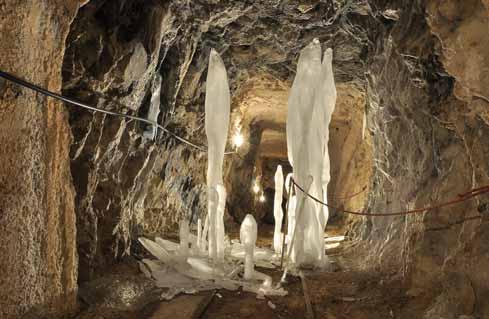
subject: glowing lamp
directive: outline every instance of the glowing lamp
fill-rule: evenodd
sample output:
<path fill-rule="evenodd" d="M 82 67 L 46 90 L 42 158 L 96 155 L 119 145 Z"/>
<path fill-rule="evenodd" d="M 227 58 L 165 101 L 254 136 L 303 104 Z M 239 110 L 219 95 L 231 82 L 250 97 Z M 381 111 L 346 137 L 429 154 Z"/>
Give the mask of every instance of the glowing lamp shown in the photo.
<path fill-rule="evenodd" d="M 241 147 L 244 143 L 244 139 L 243 135 L 239 132 L 235 134 L 232 139 L 233 145 L 237 148 Z"/>
<path fill-rule="evenodd" d="M 256 184 L 254 184 L 252 189 L 255 194 L 258 194 L 260 190 L 260 189 L 259 185 L 255 183 Z"/>

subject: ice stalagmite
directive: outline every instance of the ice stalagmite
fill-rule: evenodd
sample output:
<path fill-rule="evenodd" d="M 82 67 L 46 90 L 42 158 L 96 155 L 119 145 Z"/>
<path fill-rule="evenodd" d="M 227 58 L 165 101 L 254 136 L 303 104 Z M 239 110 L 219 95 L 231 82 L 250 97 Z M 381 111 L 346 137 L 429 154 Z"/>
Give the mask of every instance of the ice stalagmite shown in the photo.
<path fill-rule="evenodd" d="M 227 194 L 225 189 L 222 184 L 217 184 L 217 190 L 219 198 L 218 202 L 216 220 L 216 228 L 217 250 L 217 256 L 219 260 L 224 260 L 224 255 L 225 244 L 224 240 L 225 238 L 224 219 L 224 215 L 226 199 Z"/>
<path fill-rule="evenodd" d="M 245 257 L 244 280 L 250 280 L 254 278 L 254 253 L 255 245 L 257 238 L 257 224 L 254 218 L 251 214 L 247 214 L 241 225 L 240 230 L 240 239 L 241 243 L 244 247 L 245 251 Z"/>
<path fill-rule="evenodd" d="M 275 183 L 274 210 L 275 229 L 274 230 L 273 244 L 274 250 L 276 254 L 280 254 L 282 250 L 282 234 L 281 230 L 283 218 L 282 202 L 283 192 L 283 187 L 284 181 L 282 167 L 281 165 L 278 165 L 275 175 L 274 179 Z"/>
<path fill-rule="evenodd" d="M 304 249 L 304 241 L 306 240 L 305 235 L 305 227 L 299 227 L 300 225 L 304 225 L 306 224 L 304 220 L 300 220 L 306 216 L 304 213 L 298 216 L 296 215 L 294 228 L 292 230 L 292 234 L 290 242 L 287 249 L 287 256 L 290 256 L 292 263 L 300 264 L 305 261 L 307 256 L 305 256 Z M 296 196 L 296 207 L 295 212 L 303 212 L 306 201 L 307 197 L 303 196 L 302 197 Z M 311 175 L 308 175 L 305 183 L 303 187 L 306 192 L 309 192 L 313 179 Z"/>
<path fill-rule="evenodd" d="M 199 253 L 202 252 L 203 248 L 202 239 L 202 222 L 201 218 L 198 218 L 197 227 L 197 249 Z"/>
<path fill-rule="evenodd" d="M 318 79 L 314 96 L 313 109 L 313 114 L 307 139 L 310 164 L 309 171 L 313 177 L 313 183 L 310 192 L 311 195 L 324 201 L 326 192 L 327 181 L 329 181 L 329 160 L 327 147 L 329 138 L 329 124 L 332 114 L 331 107 L 335 102 L 331 103 L 333 96 L 331 87 L 332 71 L 331 67 L 332 55 L 332 49 L 327 49 L 324 54 L 319 80 Z M 309 204 L 317 219 L 317 223 L 309 224 L 306 230 L 306 236 L 309 240 L 308 245 L 309 257 L 312 263 L 320 264 L 324 256 L 324 248 L 323 233 L 327 222 L 328 214 L 327 208 L 314 201 L 309 201 Z"/>
<path fill-rule="evenodd" d="M 299 185 L 306 185 L 306 177 L 310 175 L 312 182 L 309 194 L 326 202 L 327 186 L 330 179 L 329 172 L 330 168 L 328 148 L 329 132 L 329 125 L 336 101 L 336 92 L 332 67 L 332 50 L 327 48 L 321 63 L 321 47 L 316 39 L 301 51 L 297 67 L 297 72 L 288 101 L 287 136 L 288 155 L 290 163 L 293 167 L 294 178 Z M 327 208 L 309 198 L 304 200 L 304 194 L 301 191 L 297 192 L 296 218 L 296 236 L 298 236 L 294 249 L 297 256 L 296 263 L 304 263 L 322 265 L 324 258 L 324 244 L 323 235 L 328 219 L 328 213 Z"/>
<path fill-rule="evenodd" d="M 189 226 L 188 221 L 184 218 L 185 219 L 181 219 L 180 223 L 179 232 L 180 245 L 179 246 L 179 252 L 180 256 L 185 257 L 189 254 Z"/>
<path fill-rule="evenodd" d="M 216 217 L 218 214 L 217 210 L 219 198 L 218 193 L 215 187 L 208 187 L 208 216 L 209 226 L 208 231 L 209 235 L 208 240 L 208 245 L 209 257 L 216 260 L 217 254 L 217 242 L 216 237 L 217 231 L 215 222 L 217 218 Z"/>
<path fill-rule="evenodd" d="M 293 193 L 293 188 L 291 188 L 291 179 L 293 175 L 292 173 L 289 173 L 286 178 L 285 183 L 285 189 L 287 193 L 288 198 L 287 217 L 287 230 L 286 241 L 287 245 L 290 245 L 293 230 L 295 226 L 295 217 L 296 201 L 296 197 Z M 289 192 L 290 189 L 290 194 Z"/>
<path fill-rule="evenodd" d="M 324 133 L 324 144 L 322 182 L 323 201 L 327 203 L 327 189 L 330 178 L 330 161 L 328 148 L 329 136 L 329 125 L 335 108 L 337 95 L 332 65 L 333 53 L 332 49 L 328 48 L 325 53 L 322 64 L 323 72 L 325 73 L 324 84 L 325 107 L 326 111 L 325 116 L 326 129 Z M 323 231 L 326 226 L 329 216 L 328 208 L 323 205 L 323 214 L 325 218 L 322 227 Z"/>
<path fill-rule="evenodd" d="M 230 94 L 226 70 L 223 62 L 218 53 L 212 49 L 210 55 L 206 86 L 205 113 L 205 127 L 208 143 L 208 159 L 207 182 L 208 192 L 211 193 L 211 187 L 217 194 L 218 201 L 215 215 L 210 208 L 211 204 L 211 196 L 209 196 L 208 203 L 208 217 L 206 220 L 206 225 L 208 222 L 209 237 L 209 257 L 214 258 L 223 256 L 224 232 L 224 225 L 223 220 L 226 194 L 224 189 L 222 173 L 224 152 L 228 134 L 230 111 Z"/>
<path fill-rule="evenodd" d="M 287 129 L 287 144 L 289 161 L 293 167 L 294 178 L 299 185 L 305 185 L 310 174 L 310 156 L 309 151 L 312 146 L 308 138 L 310 125 L 313 113 L 316 88 L 321 72 L 321 47 L 319 41 L 316 39 L 301 51 L 297 67 L 297 73 L 292 86 L 288 102 Z M 304 261 L 303 256 L 304 251 L 309 256 L 316 254 L 313 252 L 315 237 L 310 235 L 319 229 L 319 224 L 313 204 L 310 200 L 304 201 L 303 199 L 305 195 L 301 192 L 297 192 L 297 203 L 305 203 L 296 207 L 296 233 L 299 237 L 294 246 L 297 252 L 297 258 L 296 262 L 300 264 Z M 322 146 L 315 145 L 317 148 Z"/>
<path fill-rule="evenodd" d="M 295 220 L 296 200 L 296 196 L 292 195 L 289 202 L 288 206 L 287 217 L 287 231 L 286 242 L 289 243 L 291 239 L 292 235 L 292 232 L 295 226 Z"/>

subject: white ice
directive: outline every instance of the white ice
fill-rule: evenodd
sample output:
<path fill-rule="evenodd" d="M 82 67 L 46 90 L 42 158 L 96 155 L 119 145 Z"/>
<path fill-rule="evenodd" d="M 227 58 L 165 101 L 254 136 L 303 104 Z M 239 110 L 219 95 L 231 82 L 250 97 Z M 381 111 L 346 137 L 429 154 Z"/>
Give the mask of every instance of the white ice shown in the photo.
<path fill-rule="evenodd" d="M 180 220 L 179 235 L 180 242 L 179 249 L 179 255 L 186 258 L 188 256 L 189 252 L 189 226 L 188 221 L 184 218 Z"/>
<path fill-rule="evenodd" d="M 218 202 L 216 218 L 216 234 L 217 252 L 217 256 L 218 260 L 222 261 L 224 260 L 225 240 L 224 214 L 225 210 L 226 198 L 227 194 L 225 188 L 221 183 L 217 185 L 218 198 Z"/>
<path fill-rule="evenodd" d="M 224 227 L 223 218 L 226 198 L 222 174 L 223 166 L 223 159 L 228 133 L 230 113 L 230 96 L 228 80 L 226 70 L 223 61 L 216 51 L 213 48 L 210 53 L 206 84 L 205 113 L 205 128 L 208 144 L 208 161 L 207 180 L 208 192 L 211 193 L 213 188 L 218 193 L 216 206 L 216 210 L 211 210 L 211 195 L 208 200 L 209 246 L 209 257 L 214 259 L 223 257 L 223 247 L 221 244 L 224 239 Z"/>
<path fill-rule="evenodd" d="M 330 179 L 330 162 L 328 146 L 329 138 L 329 127 L 335 107 L 337 95 L 332 67 L 333 51 L 329 47 L 324 54 L 322 65 L 323 78 L 322 91 L 324 98 L 322 101 L 324 103 L 325 115 L 324 121 L 325 125 L 323 148 L 323 161 L 322 184 L 322 189 L 323 201 L 327 203 L 327 189 Z M 323 215 L 325 219 L 321 220 L 322 224 L 321 226 L 324 231 L 329 217 L 328 208 L 323 205 Z"/>
<path fill-rule="evenodd" d="M 245 260 L 244 279 L 249 280 L 253 279 L 254 267 L 254 253 L 255 245 L 257 238 L 257 224 L 252 214 L 247 214 L 242 223 L 240 227 L 240 239 L 241 243 L 244 247 L 245 253 Z"/>
<path fill-rule="evenodd" d="M 154 79 L 152 85 L 152 94 L 147 118 L 151 121 L 156 122 L 160 111 L 160 105 L 161 87 L 162 79 L 161 75 L 157 74 Z M 157 126 L 153 126 L 144 132 L 143 136 L 149 139 L 154 140 L 156 136 L 157 130 Z"/>
<path fill-rule="evenodd" d="M 289 200 L 287 218 L 287 228 L 286 243 L 290 243 L 292 237 L 292 233 L 295 226 L 295 217 L 296 203 L 296 199 L 297 199 L 295 195 L 292 195 Z"/>
<path fill-rule="evenodd" d="M 206 221 L 209 226 L 208 229 L 208 248 L 209 256 L 212 260 L 217 258 L 217 222 L 219 196 L 216 188 L 211 186 L 212 187 L 208 187 L 208 213 Z"/>
<path fill-rule="evenodd" d="M 295 226 L 295 219 L 296 201 L 296 197 L 293 193 L 293 188 L 290 188 L 291 180 L 293 173 L 289 173 L 286 178 L 285 183 L 285 189 L 288 197 L 287 216 L 287 228 L 286 243 L 289 244 L 291 240 L 292 236 L 292 233 Z M 290 191 L 292 193 L 289 193 L 289 189 Z"/>
<path fill-rule="evenodd" d="M 274 216 L 275 224 L 273 242 L 273 247 L 276 254 L 280 254 L 282 250 L 283 236 L 281 230 L 283 218 L 282 202 L 283 196 L 283 189 L 284 181 L 282 167 L 281 165 L 278 165 L 275 175 L 274 179 L 275 183 L 274 210 Z"/>
<path fill-rule="evenodd" d="M 311 164 L 312 160 L 310 152 L 314 142 L 309 139 L 311 123 L 314 109 L 316 89 L 321 73 L 321 48 L 319 40 L 315 39 L 308 46 L 301 51 L 297 67 L 297 72 L 291 90 L 288 102 L 287 129 L 287 141 L 289 160 L 293 168 L 294 178 L 299 185 L 305 185 L 308 177 L 311 173 Z M 295 248 L 296 262 L 299 264 L 312 259 L 318 254 L 316 244 L 319 228 L 319 222 L 313 202 L 308 200 L 302 205 L 297 205 L 296 210 L 296 234 L 298 237 L 295 244 Z M 305 195 L 300 190 L 297 194 L 297 202 L 301 203 Z M 317 148 L 322 148 L 322 144 L 318 145 L 313 146 Z"/>
<path fill-rule="evenodd" d="M 202 222 L 201 218 L 198 218 L 197 225 L 197 247 L 196 247 L 199 254 L 205 249 L 203 246 L 202 229 Z"/>
<path fill-rule="evenodd" d="M 327 48 L 321 63 L 321 49 L 320 42 L 316 39 L 301 51 L 297 67 L 297 73 L 293 83 L 288 103 L 287 132 L 287 140 L 289 161 L 293 167 L 294 177 L 298 184 L 304 187 L 307 176 L 311 176 L 313 180 L 309 193 L 327 203 L 327 186 L 330 179 L 330 168 L 328 148 L 329 132 L 329 125 L 336 101 L 336 91 L 332 69 L 332 50 Z M 328 212 L 327 208 L 310 199 L 303 201 L 304 193 L 297 191 L 297 202 L 302 204 L 296 205 L 296 236 L 293 255 L 295 254 L 295 262 L 299 264 L 305 263 L 321 266 L 325 261 L 323 235 L 328 219 Z"/>

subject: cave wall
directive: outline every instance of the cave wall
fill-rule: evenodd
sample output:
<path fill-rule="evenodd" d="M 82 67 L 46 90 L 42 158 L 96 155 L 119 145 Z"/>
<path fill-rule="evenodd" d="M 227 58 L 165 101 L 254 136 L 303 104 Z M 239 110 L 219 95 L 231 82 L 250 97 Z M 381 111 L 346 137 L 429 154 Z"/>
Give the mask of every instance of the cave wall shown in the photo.
<path fill-rule="evenodd" d="M 72 138 L 68 122 L 68 115 L 63 104 L 0 79 L 0 270 L 0 317 L 5 319 L 26 316 L 34 318 L 54 317 L 75 311 L 76 306 L 77 274 L 76 231 L 74 205 L 74 193 L 69 163 L 69 147 Z M 56 92 L 61 90 L 61 73 L 65 42 L 71 22 L 83 1 L 46 0 L 28 1 L 0 1 L 0 32 L 2 40 L 0 46 L 0 69 Z"/>
<path fill-rule="evenodd" d="M 368 124 L 374 147 L 374 173 L 368 207 L 369 212 L 391 212 L 425 206 L 455 197 L 459 194 L 488 183 L 487 140 L 487 86 L 483 84 L 487 77 L 487 39 L 484 35 L 488 16 L 487 3 L 475 1 L 461 3 L 457 1 L 398 1 L 382 2 L 372 1 L 373 18 L 367 27 L 372 40 L 368 62 Z M 364 248 L 368 249 L 364 267 L 402 274 L 408 286 L 408 295 L 412 297 L 424 296 L 433 302 L 426 307 L 424 318 L 458 318 L 464 314 L 484 318 L 489 316 L 487 304 L 488 286 L 487 197 L 481 197 L 440 210 L 434 210 L 427 213 L 402 217 L 376 218 L 364 218 L 356 232 L 366 240 Z"/>

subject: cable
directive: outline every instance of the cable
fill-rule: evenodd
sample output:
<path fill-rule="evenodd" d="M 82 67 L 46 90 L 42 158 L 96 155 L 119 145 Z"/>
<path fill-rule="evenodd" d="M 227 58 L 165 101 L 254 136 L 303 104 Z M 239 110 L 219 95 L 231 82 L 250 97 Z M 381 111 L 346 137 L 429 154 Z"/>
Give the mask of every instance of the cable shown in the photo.
<path fill-rule="evenodd" d="M 367 186 L 364 186 L 361 190 L 355 193 L 348 195 L 347 195 L 340 197 L 336 197 L 338 196 L 332 197 L 336 200 L 344 200 L 353 198 L 361 194 L 367 190 Z"/>
<path fill-rule="evenodd" d="M 197 145 L 188 140 L 177 135 L 156 122 L 140 117 L 113 111 L 106 110 L 95 107 L 75 100 L 53 92 L 21 79 L 9 73 L 0 70 L 0 77 L 16 84 L 27 88 L 52 98 L 57 99 L 66 103 L 97 112 L 128 119 L 134 120 L 155 126 L 156 127 L 169 135 L 179 141 L 195 148 L 203 152 L 207 151 L 207 147 Z M 234 154 L 235 152 L 232 151 L 223 153 L 226 155 Z"/>
<path fill-rule="evenodd" d="M 333 209 L 339 212 L 355 215 L 374 217 L 404 216 L 405 215 L 420 213 L 433 211 L 433 210 L 456 204 L 481 195 L 489 192 L 489 185 L 488 185 L 473 189 L 465 193 L 457 195 L 458 197 L 443 203 L 437 204 L 430 206 L 406 211 L 402 211 L 391 213 L 366 213 L 346 210 L 335 207 L 324 202 L 313 196 L 306 191 L 299 185 L 295 182 L 294 178 L 291 178 L 292 183 L 302 192 L 308 197 L 312 199 L 318 203 L 322 205 Z"/>

